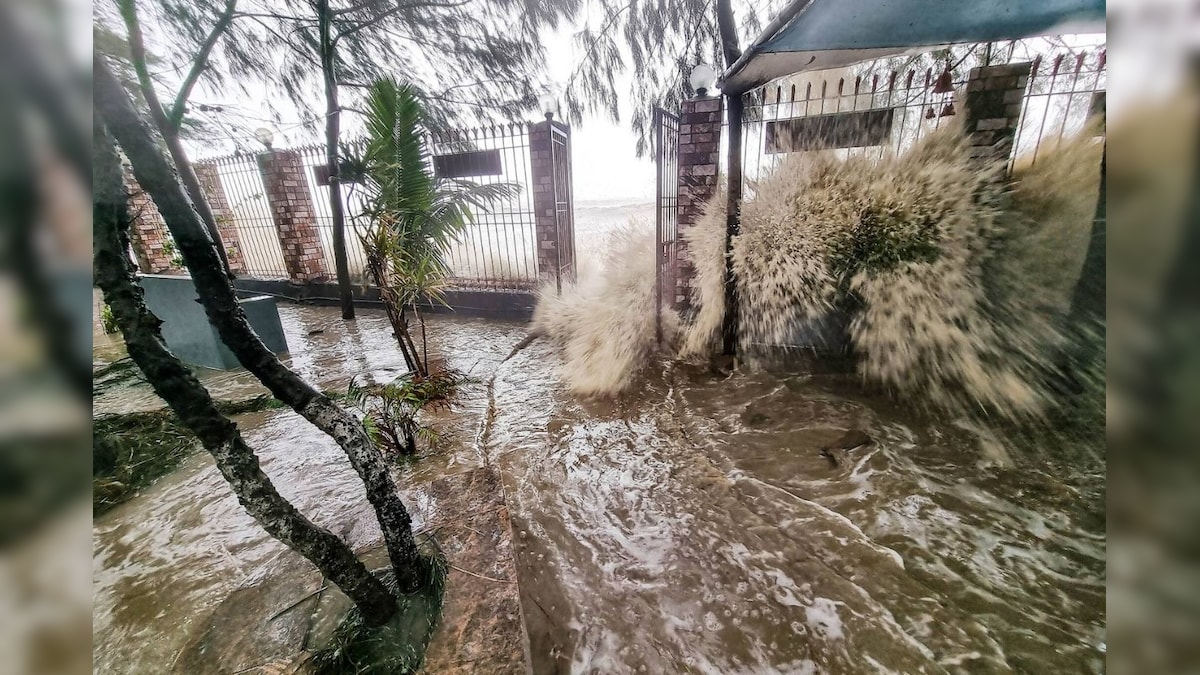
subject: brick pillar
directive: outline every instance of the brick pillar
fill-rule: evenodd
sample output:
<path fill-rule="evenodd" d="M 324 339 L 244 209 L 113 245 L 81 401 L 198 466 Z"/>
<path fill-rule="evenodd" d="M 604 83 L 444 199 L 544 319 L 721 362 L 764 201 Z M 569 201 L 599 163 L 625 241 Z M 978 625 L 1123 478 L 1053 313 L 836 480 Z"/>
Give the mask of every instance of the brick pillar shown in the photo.
<path fill-rule="evenodd" d="M 241 248 L 239 235 L 235 223 L 235 216 L 219 177 L 218 165 L 211 163 L 196 163 L 193 167 L 210 208 L 217 222 L 218 230 L 225 248 L 230 268 L 236 275 L 245 271 L 244 257 Z"/>
<path fill-rule="evenodd" d="M 693 272 L 683 233 L 697 222 L 706 204 L 717 193 L 720 144 L 722 121 L 721 98 L 714 97 L 688 100 L 681 105 L 678 145 L 678 254 L 674 303 L 677 308 L 686 308 L 690 302 L 689 290 Z"/>
<path fill-rule="evenodd" d="M 1024 96 L 1029 82 L 1031 63 L 1019 63 L 979 67 L 971 69 L 966 90 L 964 129 L 972 139 L 972 157 L 982 157 L 1006 160 L 1012 155 L 1014 139 L 1019 128 Z"/>
<path fill-rule="evenodd" d="M 537 263 L 540 279 L 544 282 L 558 279 L 559 266 L 573 268 L 573 238 L 571 230 L 573 219 L 569 167 L 569 157 L 564 163 L 564 174 L 555 176 L 553 139 L 554 129 L 564 133 L 569 139 L 569 126 L 548 120 L 540 123 L 531 124 L 529 128 L 529 139 L 531 179 L 533 187 L 533 204 L 536 238 Z M 559 202 L 564 202 L 566 210 L 561 242 L 557 210 Z"/>
<path fill-rule="evenodd" d="M 151 198 L 136 181 L 130 168 L 127 164 L 123 169 L 123 178 L 128 197 L 128 205 L 132 221 L 130 234 L 133 251 L 140 271 L 146 274 L 161 274 L 181 271 L 171 263 L 175 255 L 170 249 L 173 243 L 161 214 Z"/>
<path fill-rule="evenodd" d="M 258 161 L 265 191 L 279 239 L 286 270 L 290 280 L 295 283 L 305 283 L 328 277 L 312 199 L 304 172 L 304 165 L 299 151 L 277 150 L 259 154 Z"/>

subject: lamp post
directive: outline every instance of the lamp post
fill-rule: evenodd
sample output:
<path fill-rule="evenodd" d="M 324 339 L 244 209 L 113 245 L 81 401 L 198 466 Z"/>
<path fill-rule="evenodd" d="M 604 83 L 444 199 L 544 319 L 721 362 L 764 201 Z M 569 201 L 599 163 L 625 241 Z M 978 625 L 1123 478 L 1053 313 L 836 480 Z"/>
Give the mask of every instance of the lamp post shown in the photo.
<path fill-rule="evenodd" d="M 705 63 L 698 63 L 691 71 L 689 77 L 689 82 L 698 97 L 704 97 L 708 95 L 708 91 L 714 89 L 716 84 L 717 74 L 713 67 Z"/>
<path fill-rule="evenodd" d="M 544 115 L 547 121 L 551 121 L 558 107 L 557 101 L 557 97 L 554 92 L 547 90 L 539 99 L 539 108 Z"/>
<path fill-rule="evenodd" d="M 269 128 L 261 127 L 254 131 L 254 136 L 268 151 L 272 150 L 273 139 L 274 137 L 273 133 Z"/>

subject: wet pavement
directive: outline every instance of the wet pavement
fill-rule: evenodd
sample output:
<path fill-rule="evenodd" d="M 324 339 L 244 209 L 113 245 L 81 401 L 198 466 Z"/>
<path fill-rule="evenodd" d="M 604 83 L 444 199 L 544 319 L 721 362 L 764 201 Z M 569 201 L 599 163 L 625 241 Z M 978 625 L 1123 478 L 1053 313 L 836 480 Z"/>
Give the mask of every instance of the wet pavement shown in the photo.
<path fill-rule="evenodd" d="M 1103 672 L 1105 543 L 1103 459 L 1084 453 L 1058 461 L 1010 449 L 1008 463 L 982 451 L 979 435 L 953 425 L 933 425 L 836 378 L 737 375 L 727 379 L 664 364 L 638 391 L 615 401 L 582 401 L 567 394 L 556 374 L 557 356 L 542 340 L 501 363 L 525 332 L 519 324 L 439 316 L 430 320 L 431 352 L 482 380 L 456 411 L 438 416 L 444 445 L 396 471 L 421 527 L 450 519 L 422 485 L 491 465 L 499 471 L 513 525 L 519 588 L 534 672 L 622 673 Z M 135 498 L 95 520 L 95 671 L 103 673 L 154 673 L 168 670 L 238 592 L 279 576 L 295 580 L 287 593 L 265 593 L 244 602 L 283 606 L 310 591 L 318 575 L 253 525 L 203 453 Z M 337 446 L 287 410 L 242 415 L 238 422 L 283 495 L 363 552 L 378 546 L 380 537 L 359 483 Z M 384 316 L 368 309 L 353 324 L 343 324 L 335 309 L 280 306 L 294 369 L 322 388 L 341 390 L 355 373 L 384 379 L 404 369 Z M 202 377 L 220 399 L 244 398 L 261 390 L 246 374 L 209 372 Z M 864 429 L 877 443 L 844 453 L 835 467 L 818 450 L 848 429 Z M 102 395 L 97 412 L 157 407 L 143 386 Z M 120 355 L 119 346 L 96 342 L 99 361 Z"/>

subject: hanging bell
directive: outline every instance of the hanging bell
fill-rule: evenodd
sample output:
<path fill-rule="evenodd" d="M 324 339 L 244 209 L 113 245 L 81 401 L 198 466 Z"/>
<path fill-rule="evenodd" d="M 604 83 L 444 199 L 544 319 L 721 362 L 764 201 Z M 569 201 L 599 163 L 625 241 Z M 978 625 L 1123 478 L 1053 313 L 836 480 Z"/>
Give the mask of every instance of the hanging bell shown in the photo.
<path fill-rule="evenodd" d="M 953 101 L 947 103 L 940 113 L 938 117 L 945 117 L 954 116 L 956 113 Z"/>
<path fill-rule="evenodd" d="M 931 105 L 927 110 L 925 114 L 925 119 L 930 120 L 928 119 L 933 119 L 936 117 L 936 113 L 933 107 Z"/>
<path fill-rule="evenodd" d="M 932 90 L 936 94 L 942 94 L 954 92 L 953 77 L 948 63 L 946 68 L 938 77 Z"/>

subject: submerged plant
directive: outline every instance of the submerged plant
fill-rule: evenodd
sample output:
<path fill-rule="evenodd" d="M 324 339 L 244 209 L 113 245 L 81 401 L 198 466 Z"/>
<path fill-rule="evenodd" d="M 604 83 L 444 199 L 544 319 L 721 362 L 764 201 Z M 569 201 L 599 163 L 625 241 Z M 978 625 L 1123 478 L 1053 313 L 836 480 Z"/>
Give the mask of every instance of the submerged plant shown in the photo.
<path fill-rule="evenodd" d="M 106 304 L 102 304 L 100 311 L 101 326 L 105 334 L 113 334 L 118 332 L 119 328 L 117 324 L 111 308 Z"/>
<path fill-rule="evenodd" d="M 455 369 L 444 369 L 425 375 L 408 373 L 385 385 L 360 385 L 352 378 L 345 399 L 364 413 L 363 421 L 372 439 L 386 450 L 400 456 L 416 455 L 418 438 L 429 444 L 436 444 L 439 438 L 435 429 L 420 422 L 417 418 L 422 411 L 447 409 L 453 405 L 464 387 L 473 382 L 470 377 Z"/>
<path fill-rule="evenodd" d="M 422 553 L 429 561 L 430 581 L 416 593 L 401 593 L 390 570 L 379 573 L 384 585 L 399 598 L 398 612 L 387 623 L 376 627 L 368 626 L 357 608 L 352 608 L 334 630 L 329 642 L 314 651 L 311 661 L 313 672 L 322 675 L 409 675 L 420 670 L 429 641 L 440 620 L 448 568 L 444 556 L 435 546 L 424 545 Z"/>

